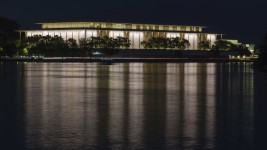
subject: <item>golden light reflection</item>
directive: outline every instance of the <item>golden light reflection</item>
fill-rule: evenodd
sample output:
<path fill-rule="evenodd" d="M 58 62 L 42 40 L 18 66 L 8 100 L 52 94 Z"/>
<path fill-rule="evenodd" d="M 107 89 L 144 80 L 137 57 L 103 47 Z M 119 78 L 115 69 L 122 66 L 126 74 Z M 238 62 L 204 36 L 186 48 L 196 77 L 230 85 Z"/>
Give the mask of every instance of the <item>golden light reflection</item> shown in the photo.
<path fill-rule="evenodd" d="M 142 139 L 144 130 L 144 107 L 143 103 L 144 99 L 143 87 L 144 89 L 143 80 L 144 76 L 143 71 L 143 63 L 132 63 L 128 65 L 129 69 L 129 80 L 128 82 L 129 86 L 129 90 L 128 109 L 129 109 L 128 116 L 129 125 L 128 130 L 129 135 L 128 135 L 130 146 L 129 144 L 129 149 L 141 148 L 143 144 L 141 140 L 135 140 L 138 139 Z"/>
<path fill-rule="evenodd" d="M 148 144 L 151 139 L 159 140 L 156 144 L 171 148 L 178 145 L 186 149 L 194 144 L 204 149 L 213 149 L 218 136 L 222 137 L 226 136 L 232 140 L 241 138 L 247 141 L 251 140 L 251 135 L 246 129 L 253 130 L 253 85 L 254 81 L 252 71 L 248 64 L 231 63 L 227 64 L 204 63 L 120 63 L 109 65 L 104 65 L 93 63 L 26 63 L 25 76 L 26 95 L 25 99 L 26 114 L 25 119 L 28 148 L 33 148 L 37 145 L 46 145 L 48 149 L 57 146 L 61 148 L 77 148 L 76 145 L 84 145 L 89 148 L 96 149 L 106 148 L 133 149 L 151 148 L 154 146 Z M 234 134 L 230 131 L 238 130 L 238 134 Z M 226 121 L 229 126 L 223 126 Z M 115 143 L 127 143 L 126 145 Z M 237 123 L 239 120 L 243 124 Z M 58 137 L 55 141 L 53 137 Z"/>

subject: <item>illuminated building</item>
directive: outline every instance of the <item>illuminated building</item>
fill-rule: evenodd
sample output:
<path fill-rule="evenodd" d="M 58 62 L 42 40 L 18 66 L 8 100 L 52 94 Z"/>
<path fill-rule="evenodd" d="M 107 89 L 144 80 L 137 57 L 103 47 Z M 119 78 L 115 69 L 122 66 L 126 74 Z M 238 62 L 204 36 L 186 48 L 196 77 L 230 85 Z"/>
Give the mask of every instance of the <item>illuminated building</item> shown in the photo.
<path fill-rule="evenodd" d="M 55 22 L 53 23 L 37 23 L 41 25 L 41 30 L 22 30 L 19 32 L 24 32 L 26 37 L 37 35 L 41 35 L 44 36 L 48 35 L 53 36 L 57 35 L 62 37 L 65 40 L 72 38 L 78 41 L 83 38 L 89 38 L 92 36 L 104 36 L 115 37 L 119 36 L 129 38 L 131 45 L 130 49 L 143 49 L 143 46 L 141 44 L 142 41 L 150 39 L 152 37 L 167 37 L 169 38 L 174 37 L 178 37 L 183 38 L 189 41 L 190 45 L 187 49 L 194 50 L 198 50 L 198 43 L 201 41 L 210 41 L 211 46 L 216 40 L 218 35 L 222 34 L 207 33 L 203 32 L 204 26 L 190 26 L 168 25 L 144 24 L 120 23 L 98 22 Z"/>

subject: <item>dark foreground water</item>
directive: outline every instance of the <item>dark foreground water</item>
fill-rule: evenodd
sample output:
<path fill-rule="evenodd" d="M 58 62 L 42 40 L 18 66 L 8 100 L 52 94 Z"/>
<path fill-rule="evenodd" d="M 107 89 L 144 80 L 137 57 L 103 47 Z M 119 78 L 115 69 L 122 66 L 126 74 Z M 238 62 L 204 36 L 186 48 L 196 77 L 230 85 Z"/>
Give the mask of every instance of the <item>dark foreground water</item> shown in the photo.
<path fill-rule="evenodd" d="M 0 63 L 0 121 L 1 141 L 0 149 L 115 149 L 200 149 L 261 149 L 265 146 L 267 110 L 267 73 L 252 69 L 248 63 L 133 63 L 100 64 L 95 63 Z"/>

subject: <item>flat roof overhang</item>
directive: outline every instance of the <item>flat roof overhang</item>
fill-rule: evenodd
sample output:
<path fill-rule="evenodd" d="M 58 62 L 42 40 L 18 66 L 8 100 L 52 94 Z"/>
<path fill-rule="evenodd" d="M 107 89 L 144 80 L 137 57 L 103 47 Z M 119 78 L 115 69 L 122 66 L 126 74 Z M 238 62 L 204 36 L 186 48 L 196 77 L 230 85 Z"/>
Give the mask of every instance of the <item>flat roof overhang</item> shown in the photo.
<path fill-rule="evenodd" d="M 66 22 L 40 22 L 35 24 L 39 24 L 41 25 L 46 24 L 60 23 L 64 24 L 65 23 L 65 24 L 74 23 L 98 23 L 111 24 L 109 23 L 114 24 L 125 24 L 140 25 L 147 25 L 162 26 L 173 26 L 188 27 L 196 27 L 207 28 L 206 26 L 198 25 L 200 26 L 192 25 L 185 25 L 169 24 L 160 24 L 144 23 L 133 23 L 117 22 L 93 22 L 79 21 L 75 22 L 75 21 L 72 22 L 68 21 Z"/>
<path fill-rule="evenodd" d="M 210 34 L 225 35 L 225 34 L 216 33 L 202 32 L 183 31 L 178 31 L 162 30 L 143 30 L 127 29 L 116 29 L 100 28 L 54 28 L 50 29 L 29 29 L 15 30 L 19 32 L 36 31 L 46 31 L 61 30 L 61 31 L 68 30 L 91 30 L 108 31 L 128 31 L 145 32 L 160 32 L 177 33 L 188 33 L 205 34 Z"/>

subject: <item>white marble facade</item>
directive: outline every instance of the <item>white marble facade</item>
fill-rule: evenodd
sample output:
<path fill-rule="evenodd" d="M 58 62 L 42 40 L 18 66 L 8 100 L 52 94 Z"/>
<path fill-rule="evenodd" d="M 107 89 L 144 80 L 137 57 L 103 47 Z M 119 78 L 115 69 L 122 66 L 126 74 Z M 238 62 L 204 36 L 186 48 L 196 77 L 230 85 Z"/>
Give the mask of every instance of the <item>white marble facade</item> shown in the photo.
<path fill-rule="evenodd" d="M 98 36 L 98 31 L 96 30 L 78 29 L 74 30 L 70 30 L 66 29 L 67 30 L 30 30 L 25 32 L 27 37 L 36 35 L 40 35 L 44 36 L 48 35 L 53 36 L 57 35 L 62 37 L 65 40 L 72 38 L 76 40 L 78 43 L 79 39 L 85 38 L 89 38 L 92 36 Z M 142 41 L 144 41 L 144 31 L 128 31 L 128 37 L 131 42 L 131 49 L 142 49 L 143 47 L 141 44 Z M 188 49 L 193 50 L 197 50 L 198 48 L 198 43 L 201 41 L 198 41 L 200 34 L 196 33 L 184 33 L 183 37 L 189 41 L 190 45 Z M 124 37 L 126 37 L 125 32 L 126 31 L 121 31 L 117 30 L 119 31 L 109 31 L 108 33 L 109 37 L 111 37 L 115 38 L 119 36 Z M 207 36 L 207 40 L 211 41 L 211 45 L 213 45 L 216 40 L 216 34 L 206 34 Z M 170 33 L 166 33 L 166 37 L 169 38 L 181 37 L 181 33 L 169 32 Z M 206 33 L 201 33 L 204 34 Z"/>
<path fill-rule="evenodd" d="M 92 36 L 97 36 L 97 31 L 95 30 L 42 30 L 38 31 L 27 31 L 26 33 L 26 37 L 37 35 L 47 36 L 48 35 L 52 36 L 52 37 L 56 35 L 59 36 L 60 36 L 65 40 L 72 38 L 76 40 L 77 41 L 79 41 L 79 39 L 86 38 L 88 38 Z"/>

